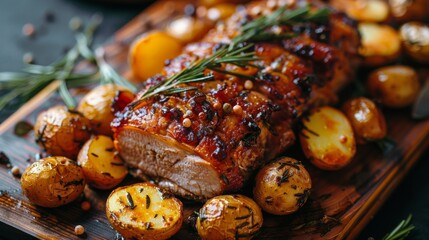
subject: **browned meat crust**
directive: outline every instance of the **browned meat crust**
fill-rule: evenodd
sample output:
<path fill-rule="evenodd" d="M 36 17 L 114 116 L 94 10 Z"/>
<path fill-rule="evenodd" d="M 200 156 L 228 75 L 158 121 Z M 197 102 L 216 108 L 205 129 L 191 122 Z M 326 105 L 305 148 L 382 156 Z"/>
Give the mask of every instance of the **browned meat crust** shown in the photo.
<path fill-rule="evenodd" d="M 132 167 L 140 168 L 142 172 L 161 181 L 164 186 L 185 197 L 205 199 L 227 191 L 235 191 L 241 188 L 251 172 L 269 160 L 285 151 L 296 139 L 291 127 L 299 116 L 311 105 L 335 101 L 337 91 L 353 77 L 353 71 L 357 62 L 357 49 L 360 41 L 355 24 L 343 14 L 334 12 L 327 23 L 305 23 L 292 26 L 280 26 L 272 30 L 278 33 L 295 33 L 297 37 L 255 43 L 254 51 L 261 60 L 253 63 L 264 67 L 263 71 L 253 67 L 242 68 L 232 65 L 223 65 L 222 68 L 233 72 L 254 76 L 253 86 L 250 90 L 244 87 L 246 79 L 214 72 L 215 81 L 192 84 L 199 89 L 172 96 L 158 96 L 129 106 L 113 123 L 116 144 L 122 157 Z M 194 61 L 209 56 L 221 46 L 240 33 L 240 26 L 244 23 L 274 10 L 279 6 L 265 7 L 262 0 L 248 5 L 246 9 L 234 15 L 229 21 L 213 30 L 201 42 L 188 45 L 180 56 L 167 63 L 163 73 L 147 80 L 147 88 L 180 71 Z M 199 177 L 196 187 L 186 185 L 196 177 L 189 177 L 199 171 L 211 176 L 206 179 Z M 225 111 L 222 106 L 227 103 L 231 106 L 239 105 L 243 111 Z M 171 157 L 159 156 L 165 148 L 175 149 Z M 187 170 L 173 168 L 182 161 L 186 162 Z M 192 123 L 191 127 L 184 127 L 182 123 L 184 118 L 189 118 Z M 154 165 L 162 165 L 165 169 L 161 171 L 149 169 Z M 182 155 L 175 160 L 171 159 L 174 154 Z M 188 155 L 196 158 L 184 160 Z M 293 7 L 303 3 L 299 0 Z M 191 163 L 196 161 L 195 170 Z M 205 167 L 207 171 L 201 171 Z"/>

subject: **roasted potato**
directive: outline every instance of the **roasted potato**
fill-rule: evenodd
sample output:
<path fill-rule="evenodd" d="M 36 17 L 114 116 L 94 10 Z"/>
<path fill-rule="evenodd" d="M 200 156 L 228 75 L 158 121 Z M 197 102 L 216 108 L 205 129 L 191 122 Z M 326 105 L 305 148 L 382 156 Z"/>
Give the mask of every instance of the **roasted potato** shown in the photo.
<path fill-rule="evenodd" d="M 68 110 L 65 106 L 54 106 L 43 112 L 38 115 L 34 128 L 34 132 L 36 141 L 46 152 L 52 155 L 64 156 L 75 160 L 82 145 L 91 137 L 91 126 L 89 120 L 84 117 L 81 113 L 72 110 Z"/>
<path fill-rule="evenodd" d="M 245 2 L 247 0 L 198 0 L 198 5 L 201 5 L 207 7 L 212 7 L 219 4 L 226 3 L 234 4 L 241 3 Z"/>
<path fill-rule="evenodd" d="M 190 16 L 183 16 L 176 19 L 169 23 L 165 31 L 171 36 L 185 43 L 193 42 L 198 40 L 202 38 L 208 31 L 210 26 L 211 26 L 208 22 L 201 19 Z"/>
<path fill-rule="evenodd" d="M 315 108 L 311 110 L 309 115 L 302 120 L 302 129 L 299 136 L 301 146 L 306 157 L 316 166 L 322 169 L 329 170 L 337 170 L 347 165 L 356 153 L 356 143 L 351 125 L 346 116 L 340 111 L 334 108 L 327 106 L 323 107 Z"/>
<path fill-rule="evenodd" d="M 207 201 L 199 211 L 196 226 L 199 236 L 204 240 L 216 240 L 221 239 L 225 240 L 244 239 L 242 240 L 252 239 L 261 227 L 263 223 L 263 216 L 260 207 L 251 199 L 242 195 L 221 195 L 213 198 Z"/>
<path fill-rule="evenodd" d="M 164 32 L 158 31 L 147 33 L 136 39 L 132 44 L 129 55 L 129 60 L 132 72 L 135 77 L 140 80 L 143 81 L 161 72 L 165 64 L 165 60 L 171 59 L 179 55 L 182 49 L 182 43 L 178 40 Z"/>
<path fill-rule="evenodd" d="M 429 14 L 429 2 L 426 0 L 389 0 L 388 2 L 391 10 L 391 14 L 394 18 L 396 20 L 400 22 L 415 21 L 423 21 Z"/>
<path fill-rule="evenodd" d="M 382 22 L 386 21 L 389 16 L 389 5 L 385 1 L 379 0 L 331 0 L 330 2 L 333 7 L 337 9 L 345 12 L 352 18 L 360 22 Z"/>
<path fill-rule="evenodd" d="M 84 176 L 81 168 L 72 160 L 65 157 L 57 156 L 42 159 L 31 164 L 22 175 L 21 180 L 21 185 L 23 193 L 31 202 L 39 206 L 51 208 L 61 206 L 71 202 L 80 196 L 83 192 L 85 184 Z"/>
<path fill-rule="evenodd" d="M 304 167 L 301 162 L 291 158 L 284 157 L 263 167 L 258 173 L 255 180 L 256 183 L 253 190 L 254 199 L 265 212 L 277 215 L 287 215 L 295 212 L 305 204 L 310 193 L 312 185 L 311 179 L 309 174 Z"/>
<path fill-rule="evenodd" d="M 213 21 L 224 20 L 225 20 L 235 13 L 237 8 L 238 7 L 234 4 L 228 3 L 220 3 L 208 9 L 207 14 L 207 18 Z"/>
<path fill-rule="evenodd" d="M 117 154 L 114 147 L 113 140 L 109 137 L 101 135 L 94 136 L 84 144 L 78 156 L 78 164 L 82 167 L 85 178 L 90 186 L 99 189 L 111 189 L 120 183 L 125 178 L 128 173 L 127 168 Z"/>
<path fill-rule="evenodd" d="M 400 34 L 404 48 L 405 52 L 414 60 L 421 63 L 429 64 L 429 26 L 422 23 L 416 22 L 409 22 L 400 27 Z"/>
<path fill-rule="evenodd" d="M 121 86 L 114 84 L 108 84 L 104 85 L 101 85 L 93 89 L 84 96 L 77 107 L 77 111 L 81 112 L 86 118 L 90 120 L 91 126 L 93 130 L 96 134 L 99 134 L 111 136 L 113 133 L 110 126 L 115 114 L 113 107 L 112 108 L 115 99 L 121 91 L 125 94 L 129 96 L 129 102 L 131 102 L 134 97 L 134 94 L 125 88 Z"/>
<path fill-rule="evenodd" d="M 373 23 L 359 23 L 358 28 L 362 38 L 362 44 L 359 49 L 359 53 L 364 59 L 362 64 L 369 66 L 377 66 L 386 64 L 391 62 L 395 60 L 400 56 L 401 52 L 401 42 L 400 37 L 398 33 L 395 29 L 388 25 L 377 24 Z"/>
<path fill-rule="evenodd" d="M 348 118 L 354 131 L 355 137 L 358 143 L 364 144 L 367 141 L 380 140 L 386 137 L 387 131 L 386 122 L 383 114 L 378 108 L 374 102 L 364 97 L 361 97 L 349 100 L 343 104 L 342 110 Z"/>
<path fill-rule="evenodd" d="M 174 197 L 169 193 L 150 183 L 138 183 L 132 185 L 119 188 L 114 190 L 107 199 L 106 208 L 107 217 L 113 227 L 126 239 L 149 239 L 156 240 L 167 239 L 174 235 L 182 226 L 183 216 L 183 206 L 180 200 Z"/>
<path fill-rule="evenodd" d="M 377 69 L 370 74 L 368 78 L 367 85 L 368 90 L 372 97 L 380 101 L 383 105 L 394 108 L 399 108 L 409 106 L 415 101 L 420 89 L 420 83 L 416 71 L 411 67 L 400 65 L 396 65 L 394 66 L 389 66 Z"/>

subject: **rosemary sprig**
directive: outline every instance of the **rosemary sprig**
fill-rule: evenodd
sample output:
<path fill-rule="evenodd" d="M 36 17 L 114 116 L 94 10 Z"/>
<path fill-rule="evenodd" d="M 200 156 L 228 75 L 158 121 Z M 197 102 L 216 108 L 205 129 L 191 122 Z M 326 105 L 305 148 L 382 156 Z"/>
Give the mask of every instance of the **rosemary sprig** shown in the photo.
<path fill-rule="evenodd" d="M 245 67 L 249 62 L 258 60 L 258 58 L 254 57 L 254 52 L 245 53 L 245 51 L 253 47 L 251 43 L 249 45 L 242 47 L 238 47 L 230 49 L 223 47 L 217 51 L 210 57 L 199 60 L 189 67 L 174 75 L 162 82 L 156 85 L 151 87 L 142 95 L 141 99 L 145 99 L 161 93 L 168 95 L 179 93 L 197 89 L 194 87 L 175 87 L 181 84 L 210 81 L 214 79 L 213 74 L 204 75 L 205 69 L 210 69 L 216 71 L 221 71 L 219 68 L 222 64 L 227 63 Z M 240 77 L 253 78 L 252 76 L 240 75 Z M 229 72 L 224 72 L 228 74 L 235 75 L 235 73 Z"/>
<path fill-rule="evenodd" d="M 409 234 L 415 227 L 415 226 L 411 224 L 412 215 L 408 215 L 407 219 L 401 221 L 397 227 L 391 232 L 385 235 L 382 240 L 401 240 L 406 239 L 406 238 Z"/>
<path fill-rule="evenodd" d="M 52 82 L 56 80 L 60 81 L 60 86 L 58 90 L 68 108 L 73 109 L 76 105 L 74 100 L 69 91 L 69 87 L 82 87 L 99 81 L 101 84 L 108 83 L 114 83 L 125 86 L 132 91 L 136 91 L 135 87 L 121 77 L 107 64 L 103 58 L 102 50 L 97 50 L 101 53 L 97 55 L 90 47 L 93 41 L 94 34 L 97 28 L 101 23 L 102 20 L 100 15 L 94 15 L 83 32 L 76 33 L 76 44 L 67 52 L 63 58 L 47 66 L 29 64 L 24 67 L 22 72 L 0 72 L 0 91 L 5 92 L 0 98 L 0 111 L 16 99 L 20 99 L 24 102 L 29 99 Z M 89 73 L 73 73 L 77 65 L 81 60 L 85 60 L 95 65 L 96 71 Z"/>
<path fill-rule="evenodd" d="M 294 34 L 273 34 L 266 31 L 271 27 L 281 25 L 290 25 L 297 22 L 318 21 L 327 21 L 330 11 L 327 9 L 323 9 L 312 12 L 309 6 L 289 10 L 285 7 L 281 7 L 269 15 L 260 17 L 245 24 L 242 28 L 241 34 L 232 39 L 231 43 L 224 46 L 218 50 L 211 56 L 194 62 L 191 66 L 184 69 L 180 72 L 170 77 L 158 84 L 149 88 L 142 96 L 140 100 L 149 98 L 158 94 L 166 94 L 166 95 L 179 93 L 187 91 L 196 90 L 196 87 L 188 86 L 183 88 L 179 85 L 189 83 L 210 81 L 214 79 L 213 74 L 210 73 L 205 76 L 204 71 L 207 69 L 217 72 L 235 76 L 247 79 L 254 79 L 254 76 L 245 75 L 235 72 L 222 69 L 222 64 L 232 64 L 241 67 L 253 67 L 261 69 L 263 67 L 253 64 L 254 61 L 261 60 L 255 56 L 255 52 L 247 52 L 255 45 L 246 43 L 250 41 L 260 41 L 277 38 L 287 38 L 294 37 Z"/>

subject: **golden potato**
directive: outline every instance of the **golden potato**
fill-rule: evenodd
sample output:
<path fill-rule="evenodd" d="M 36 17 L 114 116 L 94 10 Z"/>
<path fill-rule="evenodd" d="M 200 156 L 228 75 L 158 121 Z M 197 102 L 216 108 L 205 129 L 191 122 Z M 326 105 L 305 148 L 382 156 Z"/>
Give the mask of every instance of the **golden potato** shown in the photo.
<path fill-rule="evenodd" d="M 352 99 L 345 102 L 342 109 L 345 114 L 348 118 L 351 124 L 354 131 L 355 137 L 358 143 L 364 143 L 367 141 L 380 140 L 386 137 L 387 131 L 386 122 L 383 113 L 379 110 L 374 102 L 368 99 L 363 97 Z"/>
<path fill-rule="evenodd" d="M 258 173 L 255 179 L 256 183 L 253 190 L 254 199 L 265 212 L 277 215 L 287 215 L 295 212 L 305 204 L 310 193 L 312 185 L 311 179 L 309 174 L 300 161 L 290 158 L 284 157 L 263 167 Z"/>
<path fill-rule="evenodd" d="M 77 111 L 81 112 L 86 118 L 90 120 L 91 126 L 93 130 L 96 134 L 99 134 L 111 136 L 113 133 L 111 129 L 110 124 L 114 117 L 115 112 L 112 106 L 116 96 L 117 96 L 120 90 L 133 97 L 133 93 L 121 86 L 114 84 L 107 84 L 105 85 L 101 85 L 93 89 L 84 96 L 77 107 Z"/>
<path fill-rule="evenodd" d="M 385 1 L 379 0 L 331 0 L 330 2 L 334 8 L 345 12 L 352 18 L 360 22 L 381 22 L 386 21 L 389 16 L 389 5 Z"/>
<path fill-rule="evenodd" d="M 138 183 L 132 185 L 119 188 L 114 190 L 107 199 L 106 208 L 106 214 L 108 219 L 112 225 L 121 235 L 127 239 L 147 239 L 156 240 L 167 239 L 173 236 L 181 228 L 183 220 L 183 206 L 180 200 L 174 197 L 169 193 L 150 183 Z"/>
<path fill-rule="evenodd" d="M 356 151 L 356 142 L 354 137 L 353 130 L 347 117 L 340 111 L 334 108 L 327 106 L 323 107 L 312 109 L 308 117 L 304 118 L 302 122 L 303 126 L 299 136 L 301 146 L 306 157 L 316 166 L 322 169 L 329 170 L 337 170 L 347 165 L 355 155 Z"/>
<path fill-rule="evenodd" d="M 401 42 L 400 37 L 398 33 L 395 29 L 388 25 L 384 25 L 371 23 L 359 23 L 358 28 L 362 38 L 362 45 L 359 49 L 359 53 L 364 59 L 362 64 L 369 66 L 376 66 L 386 64 L 391 62 L 395 60 L 400 56 L 401 50 Z"/>
<path fill-rule="evenodd" d="M 247 0 L 198 0 L 198 5 L 206 6 L 207 7 L 211 7 L 219 4 L 226 3 L 234 4 L 241 3 L 245 2 Z"/>
<path fill-rule="evenodd" d="M 391 10 L 391 14 L 396 20 L 400 22 L 415 21 L 423 21 L 429 14 L 429 2 L 426 0 L 388 0 L 389 5 Z"/>
<path fill-rule="evenodd" d="M 213 198 L 207 201 L 199 211 L 196 226 L 199 236 L 204 240 L 216 240 L 221 239 L 225 240 L 244 239 L 242 240 L 252 239 L 255 234 L 259 231 L 263 223 L 263 216 L 260 207 L 251 199 L 242 195 L 221 195 Z"/>
<path fill-rule="evenodd" d="M 171 36 L 183 42 L 183 43 L 187 43 L 196 41 L 200 39 L 208 32 L 210 25 L 209 23 L 201 19 L 195 18 L 191 16 L 183 16 L 176 19 L 169 23 L 165 31 Z"/>
<path fill-rule="evenodd" d="M 64 205 L 71 202 L 80 196 L 83 192 L 85 184 L 84 176 L 81 168 L 72 160 L 65 157 L 56 156 L 42 159 L 33 163 L 26 169 L 21 178 L 21 185 L 23 193 L 31 202 L 39 206 L 52 208 Z"/>
<path fill-rule="evenodd" d="M 161 72 L 164 66 L 166 60 L 171 59 L 179 55 L 182 50 L 182 43 L 176 39 L 164 32 L 159 31 L 155 31 L 143 35 L 135 40 L 130 48 L 129 59 L 130 64 L 133 75 L 140 80 L 144 81 L 148 78 L 153 76 Z"/>
<path fill-rule="evenodd" d="M 34 132 L 36 141 L 46 152 L 52 155 L 64 156 L 75 160 L 81 147 L 91 136 L 91 129 L 89 120 L 84 117 L 81 113 L 72 110 L 68 110 L 65 106 L 54 106 L 43 112 L 38 115 L 34 128 Z"/>
<path fill-rule="evenodd" d="M 380 101 L 383 105 L 394 108 L 399 108 L 411 105 L 415 101 L 420 89 L 420 85 L 417 73 L 413 68 L 401 65 L 397 65 L 395 66 L 389 66 L 377 69 L 370 74 L 367 83 L 368 90 L 372 97 L 373 97 Z"/>
<path fill-rule="evenodd" d="M 78 163 L 82 168 L 85 178 L 90 186 L 99 189 L 111 189 L 117 185 L 127 176 L 128 172 L 127 168 L 117 154 L 113 144 L 113 140 L 109 137 L 101 135 L 94 136 L 84 144 L 78 156 Z"/>
<path fill-rule="evenodd" d="M 235 4 L 227 3 L 220 3 L 208 9 L 207 14 L 207 18 L 213 21 L 224 20 L 225 20 L 235 13 L 236 11 L 237 6 Z"/>
<path fill-rule="evenodd" d="M 420 63 L 429 64 L 429 26 L 422 23 L 416 22 L 409 22 L 400 27 L 400 34 L 405 51 L 412 59 Z"/>

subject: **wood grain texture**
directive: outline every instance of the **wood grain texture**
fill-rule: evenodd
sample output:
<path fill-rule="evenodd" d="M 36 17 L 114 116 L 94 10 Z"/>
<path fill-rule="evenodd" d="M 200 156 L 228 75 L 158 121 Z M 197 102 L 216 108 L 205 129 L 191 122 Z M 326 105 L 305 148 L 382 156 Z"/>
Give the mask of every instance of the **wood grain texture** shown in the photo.
<path fill-rule="evenodd" d="M 288 216 L 264 215 L 264 227 L 255 239 L 316 239 L 320 238 L 331 239 L 354 239 L 361 230 L 392 192 L 429 144 L 429 121 L 416 121 L 411 119 L 409 108 L 404 110 L 386 111 L 390 137 L 396 141 L 396 147 L 385 155 L 372 145 L 358 146 L 358 154 L 350 165 L 339 171 L 331 172 L 319 170 L 304 161 L 313 179 L 314 188 L 308 203 L 298 213 Z M 74 226 L 81 223 L 86 229 L 85 239 L 119 239 L 120 237 L 110 226 L 104 214 L 105 202 L 109 192 L 85 188 L 85 199 L 91 201 L 92 209 L 87 212 L 80 209 L 81 199 L 66 206 L 54 209 L 39 208 L 31 204 L 21 193 L 19 179 L 11 175 L 8 168 L 1 166 L 0 171 L 0 221 L 41 239 L 82 239 L 74 235 Z M 61 100 L 54 92 L 56 86 L 52 86 L 38 95 L 35 99 L 24 106 L 14 115 L 0 126 L 0 151 L 7 153 L 13 166 L 18 166 L 22 172 L 41 149 L 36 145 L 32 133 L 20 138 L 13 133 L 14 124 L 22 119 L 33 124 L 39 112 L 55 104 L 60 104 Z M 127 62 L 128 49 L 131 41 L 144 32 L 164 26 L 166 22 L 181 13 L 187 1 L 159 1 L 119 31 L 111 41 L 105 45 L 105 51 L 109 62 L 125 75 L 129 76 Z M 185 223 L 182 229 L 173 239 L 198 239 L 197 234 Z M 186 218 L 202 204 L 184 201 Z M 288 154 L 298 159 L 304 159 L 301 152 L 292 150 L 300 147 L 293 146 Z M 138 180 L 128 178 L 120 185 L 126 185 Z M 251 183 L 243 192 L 249 195 Z"/>

